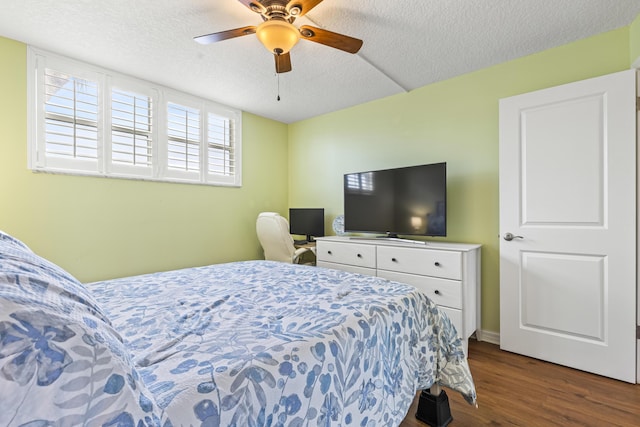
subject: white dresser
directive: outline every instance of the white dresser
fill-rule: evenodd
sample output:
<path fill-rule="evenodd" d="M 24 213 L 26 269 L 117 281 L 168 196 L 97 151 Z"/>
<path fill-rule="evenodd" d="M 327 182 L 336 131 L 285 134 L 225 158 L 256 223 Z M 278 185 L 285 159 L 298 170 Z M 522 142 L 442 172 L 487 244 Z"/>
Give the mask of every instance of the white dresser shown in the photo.
<path fill-rule="evenodd" d="M 480 245 L 431 242 L 419 242 L 379 239 L 365 239 L 358 237 L 317 237 L 317 266 L 376 276 L 409 284 L 422 291 L 446 313 L 456 328 L 467 352 L 469 338 L 480 325 Z"/>

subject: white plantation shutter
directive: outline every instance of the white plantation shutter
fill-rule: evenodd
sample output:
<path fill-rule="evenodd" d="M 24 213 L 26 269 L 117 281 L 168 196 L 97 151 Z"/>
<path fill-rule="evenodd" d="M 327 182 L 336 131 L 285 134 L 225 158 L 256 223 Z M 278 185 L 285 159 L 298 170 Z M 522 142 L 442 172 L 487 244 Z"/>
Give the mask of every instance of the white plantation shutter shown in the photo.
<path fill-rule="evenodd" d="M 98 82 L 74 76 L 49 68 L 45 68 L 42 75 L 42 84 L 40 88 L 40 97 L 43 101 L 44 131 L 44 141 L 38 154 L 53 169 L 70 167 L 81 171 L 95 169 L 97 164 L 100 139 L 99 116 L 99 100 Z"/>
<path fill-rule="evenodd" d="M 210 113 L 208 115 L 207 138 L 207 171 L 211 174 L 226 176 L 233 176 L 235 172 L 235 159 L 234 155 L 235 139 L 235 130 L 234 121 L 230 118 Z"/>
<path fill-rule="evenodd" d="M 224 185 L 241 186 L 241 114 L 237 111 L 220 107 L 207 102 L 204 107 L 207 112 L 206 119 L 206 156 L 205 167 L 206 171 L 205 180 L 209 183 Z"/>
<path fill-rule="evenodd" d="M 200 161 L 201 141 L 201 118 L 199 109 L 171 102 L 167 103 L 167 135 L 168 139 L 166 147 L 168 175 L 174 178 L 181 179 L 195 179 L 200 180 L 200 175 L 201 165 Z"/>
<path fill-rule="evenodd" d="M 152 148 L 153 122 L 153 102 L 152 97 L 118 89 L 113 89 L 111 99 L 111 161 L 115 164 L 135 166 L 151 169 L 153 156 Z"/>
<path fill-rule="evenodd" d="M 29 103 L 29 167 L 36 171 L 203 184 L 241 186 L 241 133 L 242 115 L 239 111 L 157 85 L 29 47 L 27 59 L 30 70 L 27 87 Z"/>

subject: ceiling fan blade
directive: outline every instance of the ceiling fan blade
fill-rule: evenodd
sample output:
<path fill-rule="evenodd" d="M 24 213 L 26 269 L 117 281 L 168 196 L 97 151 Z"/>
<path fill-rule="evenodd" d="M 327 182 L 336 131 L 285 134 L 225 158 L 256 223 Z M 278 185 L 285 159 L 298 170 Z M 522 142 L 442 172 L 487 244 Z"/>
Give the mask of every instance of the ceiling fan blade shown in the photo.
<path fill-rule="evenodd" d="M 326 30 L 305 25 L 300 27 L 300 33 L 302 37 L 308 40 L 335 48 L 350 53 L 357 53 L 363 44 L 362 40 Z"/>
<path fill-rule="evenodd" d="M 225 40 L 232 38 L 248 35 L 256 32 L 256 26 L 247 26 L 239 28 L 195 37 L 194 38 L 195 41 L 201 44 L 208 44 Z"/>
<path fill-rule="evenodd" d="M 295 18 L 303 16 L 316 6 L 324 0 L 290 0 L 286 7 L 287 11 Z M 300 10 L 292 13 L 292 9 L 297 8 Z"/>
<path fill-rule="evenodd" d="M 292 70 L 291 61 L 289 52 L 280 55 L 274 54 L 276 70 L 276 73 L 283 73 L 288 72 Z"/>

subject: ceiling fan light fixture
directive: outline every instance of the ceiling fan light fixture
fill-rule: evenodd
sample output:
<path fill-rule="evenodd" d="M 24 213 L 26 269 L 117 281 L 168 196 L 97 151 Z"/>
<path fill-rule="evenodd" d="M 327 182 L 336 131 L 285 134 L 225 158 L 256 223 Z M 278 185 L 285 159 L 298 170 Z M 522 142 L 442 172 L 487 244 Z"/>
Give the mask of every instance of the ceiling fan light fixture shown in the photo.
<path fill-rule="evenodd" d="M 283 54 L 289 52 L 292 47 L 300 40 L 300 32 L 291 24 L 285 21 L 277 20 L 268 20 L 259 25 L 256 30 L 256 34 L 258 38 L 269 52 L 279 54 Z"/>

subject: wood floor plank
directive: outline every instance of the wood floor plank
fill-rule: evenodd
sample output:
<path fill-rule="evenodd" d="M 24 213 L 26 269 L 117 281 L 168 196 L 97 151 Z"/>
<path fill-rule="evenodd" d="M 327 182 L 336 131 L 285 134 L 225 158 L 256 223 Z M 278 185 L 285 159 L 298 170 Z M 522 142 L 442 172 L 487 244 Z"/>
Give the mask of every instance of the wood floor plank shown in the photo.
<path fill-rule="evenodd" d="M 469 363 L 478 395 L 478 408 L 468 405 L 458 393 L 447 390 L 453 421 L 448 425 L 452 427 L 499 426 L 515 426 L 530 427 L 542 426 L 585 427 L 614 426 L 627 427 L 640 426 L 640 385 L 629 384 L 500 350 L 499 346 L 487 343 L 469 340 Z M 419 393 L 400 427 L 423 427 L 428 426 L 415 418 Z"/>

